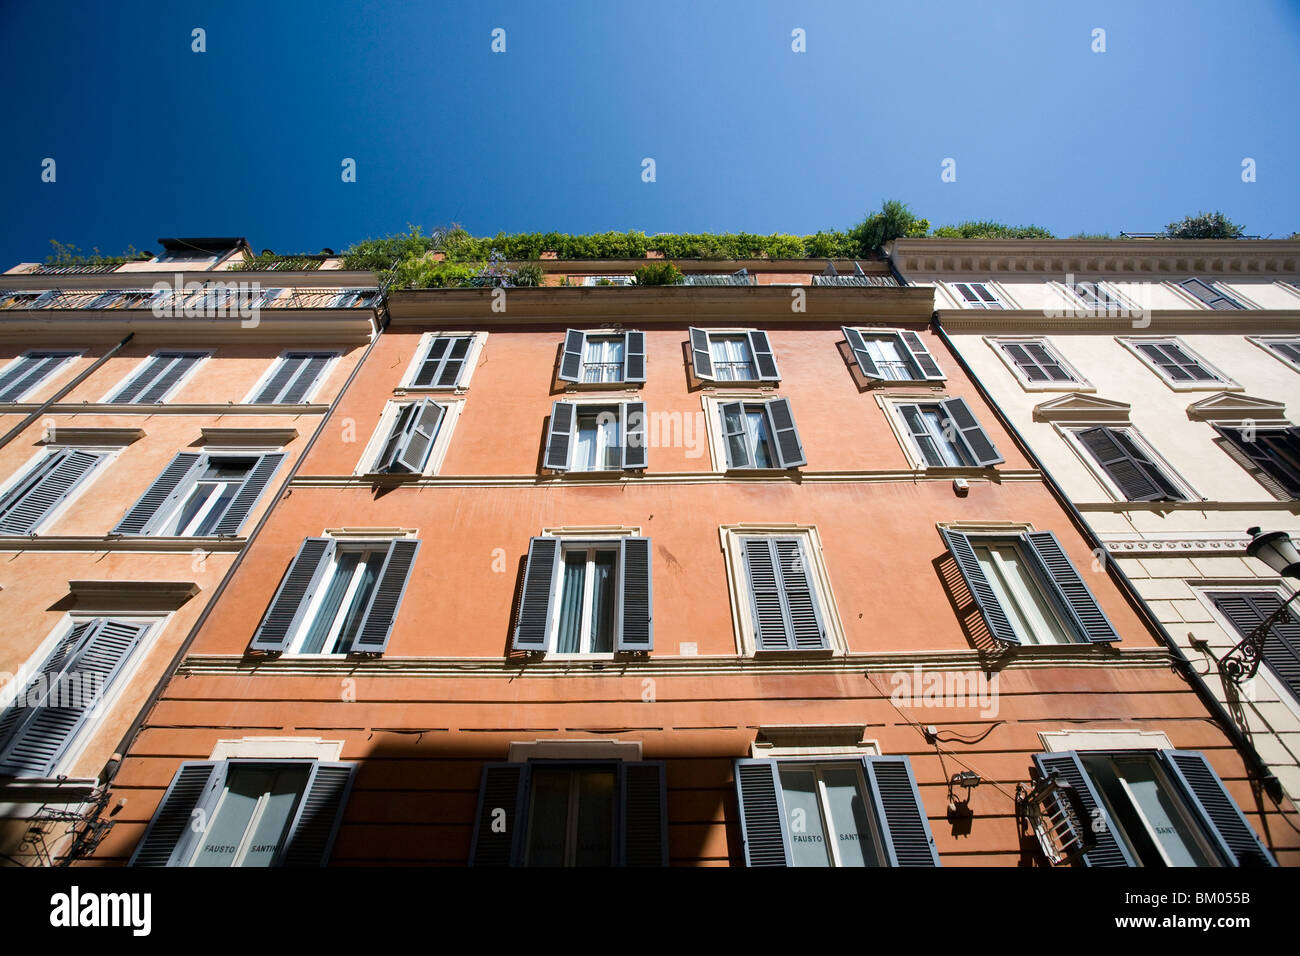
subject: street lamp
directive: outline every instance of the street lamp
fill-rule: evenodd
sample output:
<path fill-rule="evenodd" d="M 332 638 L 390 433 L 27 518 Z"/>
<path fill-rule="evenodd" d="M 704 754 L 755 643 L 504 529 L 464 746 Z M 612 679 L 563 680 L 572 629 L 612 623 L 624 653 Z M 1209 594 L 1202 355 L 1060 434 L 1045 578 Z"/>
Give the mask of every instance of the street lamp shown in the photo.
<path fill-rule="evenodd" d="M 1268 633 L 1273 626 L 1287 619 L 1289 605 L 1300 596 L 1300 590 L 1297 590 L 1223 658 L 1219 662 L 1220 672 L 1229 680 L 1236 684 L 1241 684 L 1253 677 L 1257 672 Z M 1300 579 L 1300 551 L 1286 532 L 1261 533 L 1260 527 L 1252 527 L 1246 532 L 1253 537 L 1247 548 L 1247 555 L 1261 560 L 1281 576 Z"/>

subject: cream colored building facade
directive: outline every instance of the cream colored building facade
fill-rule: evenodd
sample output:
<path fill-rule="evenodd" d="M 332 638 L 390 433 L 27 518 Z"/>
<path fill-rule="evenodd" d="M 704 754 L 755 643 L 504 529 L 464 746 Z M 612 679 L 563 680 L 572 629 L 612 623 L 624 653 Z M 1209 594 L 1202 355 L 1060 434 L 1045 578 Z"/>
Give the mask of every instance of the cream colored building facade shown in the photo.
<path fill-rule="evenodd" d="M 1246 557 L 1247 528 L 1288 532 L 1300 543 L 1300 395 L 1300 241 L 1075 240 L 1007 241 L 896 240 L 889 250 L 894 265 L 909 283 L 934 285 L 936 321 L 988 393 L 1105 546 L 1092 571 L 1102 573 L 1102 561 L 1115 560 L 1294 801 L 1300 797 L 1300 612 L 1297 600 L 1288 623 L 1274 629 L 1256 676 L 1239 686 L 1223 678 L 1219 663 L 1268 612 L 1294 593 L 1298 582 L 1281 578 L 1260 561 Z"/>

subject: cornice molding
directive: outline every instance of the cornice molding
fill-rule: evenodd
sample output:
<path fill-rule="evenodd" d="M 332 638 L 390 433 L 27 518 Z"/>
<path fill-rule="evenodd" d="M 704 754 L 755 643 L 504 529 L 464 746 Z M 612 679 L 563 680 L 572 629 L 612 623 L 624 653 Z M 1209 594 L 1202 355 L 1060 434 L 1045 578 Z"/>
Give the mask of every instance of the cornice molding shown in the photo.
<path fill-rule="evenodd" d="M 1187 409 L 1188 418 L 1195 421 L 1216 422 L 1236 422 L 1250 420 L 1268 423 L 1287 424 L 1284 403 L 1238 393 L 1220 392 L 1190 404 Z"/>
<path fill-rule="evenodd" d="M 217 416 L 255 416 L 276 415 L 284 417 L 295 417 L 305 415 L 320 415 L 328 412 L 329 404 L 242 404 L 238 403 L 212 404 L 162 403 L 158 404 L 82 403 L 63 402 L 51 405 L 44 410 L 51 415 L 82 414 L 116 415 L 131 414 L 151 416 L 163 414 Z M 16 414 L 21 414 L 39 410 L 42 405 L 26 404 L 0 404 L 0 411 Z"/>
<path fill-rule="evenodd" d="M 1049 316 L 1042 310 L 937 309 L 935 314 L 943 328 L 950 333 L 999 335 L 1006 334 L 1066 335 L 1099 333 L 1111 336 L 1184 333 L 1248 335 L 1294 332 L 1300 325 L 1300 308 L 1289 310 L 1222 310 L 1202 309 L 1154 310 L 1149 313 L 1149 324 L 1135 324 L 1134 317 L 1079 312 L 1074 314 Z"/>
<path fill-rule="evenodd" d="M 210 553 L 239 552 L 247 541 L 246 537 L 171 537 L 108 535 L 102 536 L 0 535 L 0 552 L 29 552 L 33 551 L 66 552 L 149 552 L 153 553 L 200 552 Z"/>
<path fill-rule="evenodd" d="M 55 425 L 46 428 L 41 444 L 52 445 L 125 446 L 143 438 L 146 434 L 143 428 L 119 427 L 80 427 Z"/>
<path fill-rule="evenodd" d="M 1042 402 L 1033 408 L 1034 421 L 1055 422 L 1091 422 L 1128 423 L 1130 419 L 1131 405 L 1090 394 L 1074 392 Z"/>
<path fill-rule="evenodd" d="M 357 345 L 369 343 L 378 322 L 372 309 L 341 310 L 337 309 L 266 309 L 260 310 L 257 324 L 244 325 L 239 316 L 222 318 L 184 317 L 155 317 L 147 310 L 7 310 L 0 314 L 0 344 L 26 344 L 30 342 L 75 341 L 84 344 L 114 344 L 129 333 L 135 333 L 135 346 L 174 345 L 181 341 L 208 344 L 245 344 L 273 342 L 300 347 L 323 345 Z"/>
<path fill-rule="evenodd" d="M 201 589 L 197 583 L 191 581 L 113 580 L 73 580 L 68 583 L 69 593 L 75 598 L 77 609 L 149 611 L 154 610 L 172 610 L 179 607 L 198 594 Z"/>
<path fill-rule="evenodd" d="M 1250 537 L 1244 535 L 1218 538 L 1202 536 L 1193 537 L 1155 539 L 1127 536 L 1109 536 L 1101 533 L 1100 537 L 1108 552 L 1113 556 L 1122 557 L 1130 555 L 1152 555 L 1180 557 L 1214 555 L 1221 556 L 1226 555 L 1245 556 Z"/>
<path fill-rule="evenodd" d="M 704 676 L 717 675 L 890 673 L 919 666 L 932 671 L 957 671 L 1054 668 L 1059 667 L 1168 667 L 1172 660 L 1166 648 L 1108 648 L 1103 645 L 1012 647 L 992 654 L 975 650 L 900 652 L 888 654 L 852 654 L 833 657 L 763 658 L 664 655 L 654 651 L 645 659 L 587 660 L 542 659 L 526 662 L 493 658 L 384 656 L 371 659 L 281 658 L 251 660 L 241 655 L 190 655 L 179 665 L 177 675 L 302 676 L 341 677 L 473 677 L 511 680 L 521 678 L 642 678 L 646 676 Z"/>
<path fill-rule="evenodd" d="M 267 446 L 281 447 L 287 445 L 299 436 L 297 428 L 217 427 L 201 427 L 202 439 L 205 445 L 250 447 Z"/>
<path fill-rule="evenodd" d="M 1300 275 L 1300 240 L 967 240 L 937 239 L 898 239 L 885 246 L 897 269 L 910 280 L 936 275 L 953 276 L 977 274 L 991 278 L 1051 274 L 1061 276 L 1070 273 L 1092 277 L 1127 278 L 1183 278 L 1195 274 L 1224 278 L 1236 277 L 1269 278 Z"/>

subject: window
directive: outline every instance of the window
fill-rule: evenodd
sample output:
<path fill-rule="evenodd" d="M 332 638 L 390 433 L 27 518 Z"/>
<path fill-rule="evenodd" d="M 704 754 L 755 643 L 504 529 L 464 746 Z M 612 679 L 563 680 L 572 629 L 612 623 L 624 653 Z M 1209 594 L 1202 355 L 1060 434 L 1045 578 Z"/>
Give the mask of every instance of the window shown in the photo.
<path fill-rule="evenodd" d="M 806 458 L 788 399 L 775 399 L 762 402 L 727 401 L 718 404 L 722 441 L 728 469 L 785 469 L 806 465 Z"/>
<path fill-rule="evenodd" d="M 79 354 L 73 351 L 57 350 L 27 351 L 11 363 L 0 374 L 0 402 L 18 402 L 34 388 L 52 375 L 69 360 Z"/>
<path fill-rule="evenodd" d="M 830 648 L 821 606 L 802 536 L 746 537 L 739 541 L 745 569 L 755 651 L 822 650 Z"/>
<path fill-rule="evenodd" d="M 1073 281 L 1059 285 L 1082 304 L 1087 312 L 1116 315 L 1125 315 L 1137 310 L 1117 292 L 1102 282 Z"/>
<path fill-rule="evenodd" d="M 1026 532 L 1019 535 L 970 533 L 945 528 L 940 531 L 969 590 L 971 598 L 993 638 L 1006 643 L 1032 645 L 1120 641 L 1120 637 L 1051 532 Z"/>
<path fill-rule="evenodd" d="M 1294 610 L 1289 608 L 1281 620 L 1270 627 L 1263 644 L 1262 659 L 1279 681 L 1300 702 L 1300 620 Z M 1273 589 L 1257 588 L 1250 590 L 1218 591 L 1208 592 L 1207 596 L 1216 608 L 1230 623 L 1242 640 L 1250 635 L 1282 606 L 1283 600 Z"/>
<path fill-rule="evenodd" d="M 1250 340 L 1263 347 L 1295 369 L 1300 371 L 1300 337 L 1294 337 L 1262 338 L 1250 337 Z"/>
<path fill-rule="evenodd" d="M 966 308 L 1001 310 L 1007 308 L 1006 304 L 988 287 L 988 283 L 980 282 L 962 282 L 950 284 L 959 297 L 959 302 Z"/>
<path fill-rule="evenodd" d="M 1011 366 L 1024 383 L 1032 384 L 1071 383 L 1082 384 L 1084 380 L 1067 365 L 1061 357 L 1050 347 L 1045 339 L 996 341 L 996 346 L 1010 362 Z"/>
<path fill-rule="evenodd" d="M 402 404 L 391 430 L 372 468 L 374 472 L 404 472 L 414 474 L 423 473 L 433 451 L 440 428 L 446 416 L 447 408 L 428 399 Z"/>
<path fill-rule="evenodd" d="M 547 435 L 544 466 L 554 472 L 603 472 L 646 469 L 647 463 L 645 402 L 627 402 L 608 404 L 556 402 L 553 406 Z"/>
<path fill-rule="evenodd" d="M 206 455 L 180 452 L 114 528 L 114 534 L 176 536 L 236 535 L 285 457 L 282 453 L 258 455 Z"/>
<path fill-rule="evenodd" d="M 1145 362 L 1171 383 L 1182 384 L 1209 382 L 1226 382 L 1225 378 L 1214 371 L 1202 360 L 1175 339 L 1162 340 L 1125 340 Z"/>
<path fill-rule="evenodd" d="M 71 449 L 60 449 L 50 453 L 31 468 L 0 497 L 0 534 L 34 534 L 40 526 L 61 504 L 69 499 L 76 488 L 84 482 L 98 464 L 107 458 L 107 454 Z"/>
<path fill-rule="evenodd" d="M 558 378 L 563 381 L 591 384 L 600 383 L 640 383 L 645 381 L 645 344 L 643 332 L 604 333 L 567 330 Z"/>
<path fill-rule="evenodd" d="M 127 620 L 96 618 L 74 620 L 66 634 L 62 636 L 8 708 L 0 710 L 0 775 L 50 777 L 86 723 L 98 715 L 97 707 L 149 630 L 150 624 Z"/>
<path fill-rule="evenodd" d="M 780 377 L 776 361 L 766 333 L 762 331 L 708 331 L 691 327 L 689 334 L 694 374 L 697 379 L 710 382 L 763 381 L 778 381 Z"/>
<path fill-rule="evenodd" d="M 1199 278 L 1193 277 L 1178 283 L 1179 287 L 1213 310 L 1238 310 L 1247 308 L 1241 302 L 1224 292 L 1216 285 L 1205 281 Z"/>
<path fill-rule="evenodd" d="M 962 467 L 987 466 L 1004 461 L 963 398 L 952 398 L 933 403 L 898 403 L 897 408 L 907 428 L 910 439 L 921 460 L 928 467 Z"/>
<path fill-rule="evenodd" d="M 638 651 L 647 652 L 653 649 L 650 539 L 642 537 L 611 537 L 600 539 L 564 538 L 544 536 L 531 539 L 513 647 L 518 650 L 558 654 L 607 654 Z"/>
<path fill-rule="evenodd" d="M 452 388 L 460 386 L 468 379 L 466 372 L 469 358 L 477 337 L 473 335 L 435 335 L 430 338 L 408 387 L 419 388 Z"/>
<path fill-rule="evenodd" d="M 1207 760 L 1198 752 L 1178 750 L 1138 751 L 1073 751 L 1035 755 L 1036 773 L 1043 778 L 1053 774 L 1072 786 L 1088 814 L 1096 846 L 1083 855 L 1083 863 L 1092 866 L 1272 866 L 1276 865 Z"/>
<path fill-rule="evenodd" d="M 1300 429 L 1294 426 L 1271 428 L 1264 427 L 1244 428 L 1215 426 L 1215 430 L 1226 441 L 1230 453 L 1263 485 L 1276 497 L 1282 500 L 1300 500 Z"/>
<path fill-rule="evenodd" d="M 746 865 L 809 867 L 940 866 L 926 814 L 908 759 L 900 756 L 869 756 L 838 759 L 740 759 L 734 764 Z"/>
<path fill-rule="evenodd" d="M 651 761 L 537 761 L 491 764 L 484 766 L 470 865 L 475 866 L 667 866 L 667 820 L 663 762 Z M 522 821 L 520 839 L 515 839 L 516 820 Z"/>
<path fill-rule="evenodd" d="M 153 354 L 133 376 L 120 388 L 110 395 L 107 401 L 113 403 L 145 404 L 162 402 L 173 393 L 182 381 L 208 353 L 204 352 L 170 351 L 160 351 Z"/>
<path fill-rule="evenodd" d="M 874 330 L 843 327 L 842 331 L 863 376 L 870 381 L 896 381 L 919 382 L 945 379 L 943 373 L 919 335 L 913 331 Z"/>
<path fill-rule="evenodd" d="M 1155 461 L 1155 456 L 1138 438 L 1133 429 L 1126 427 L 1099 426 L 1075 430 L 1072 434 L 1108 477 L 1123 498 L 1130 501 L 1181 501 L 1190 498 Z"/>
<path fill-rule="evenodd" d="M 276 653 L 340 655 L 351 654 L 381 654 L 385 651 L 420 543 L 417 539 L 373 540 L 349 540 L 329 538 L 306 538 L 285 574 L 250 644 L 250 650 Z"/>
<path fill-rule="evenodd" d="M 295 404 L 308 401 L 336 353 L 328 352 L 286 352 L 277 362 L 263 383 L 257 388 L 251 401 L 255 404 Z"/>
<path fill-rule="evenodd" d="M 592 275 L 582 277 L 581 285 L 586 287 L 597 286 L 630 286 L 635 285 L 635 277 L 631 275 L 607 275 L 601 276 Z"/>
<path fill-rule="evenodd" d="M 132 858 L 131 866 L 221 867 L 322 866 L 328 861 L 355 773 L 354 764 L 303 760 L 223 760 L 182 763 L 161 801 Z"/>

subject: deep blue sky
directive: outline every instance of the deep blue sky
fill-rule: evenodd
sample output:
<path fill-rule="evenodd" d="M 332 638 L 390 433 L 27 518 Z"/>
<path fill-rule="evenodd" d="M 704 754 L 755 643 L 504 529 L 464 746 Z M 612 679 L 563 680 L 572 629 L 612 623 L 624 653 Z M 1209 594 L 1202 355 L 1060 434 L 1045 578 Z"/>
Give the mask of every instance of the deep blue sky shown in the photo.
<path fill-rule="evenodd" d="M 460 223 L 473 232 L 560 230 L 809 232 L 849 226 L 885 198 L 901 198 L 936 225 L 974 218 L 1043 225 L 1057 233 L 1153 231 L 1191 211 L 1221 209 L 1255 235 L 1300 231 L 1300 5 L 1293 0 L 1062 2 L 624 2 L 414 3 L 242 2 L 0 3 L 0 60 L 8 126 L 0 152 L 1 264 L 45 259 L 51 238 L 115 254 L 129 245 L 154 250 L 159 236 L 239 235 L 276 252 L 315 251 L 421 224 Z M 1241 182 L 1242 157 L 1257 160 L 1258 182 Z M 657 183 L 641 182 L 641 158 L 656 159 Z M 357 160 L 358 182 L 341 182 L 342 158 Z M 207 53 L 191 53 L 192 28 L 206 29 Z M 490 32 L 507 30 L 507 53 L 492 54 Z M 939 180 L 944 157 L 957 159 L 957 182 Z M 791 29 L 806 30 L 807 53 L 791 52 Z M 1094 27 L 1106 29 L 1107 53 L 1090 51 Z M 46 156 L 58 163 L 55 184 L 39 178 Z"/>

